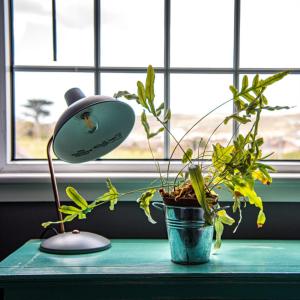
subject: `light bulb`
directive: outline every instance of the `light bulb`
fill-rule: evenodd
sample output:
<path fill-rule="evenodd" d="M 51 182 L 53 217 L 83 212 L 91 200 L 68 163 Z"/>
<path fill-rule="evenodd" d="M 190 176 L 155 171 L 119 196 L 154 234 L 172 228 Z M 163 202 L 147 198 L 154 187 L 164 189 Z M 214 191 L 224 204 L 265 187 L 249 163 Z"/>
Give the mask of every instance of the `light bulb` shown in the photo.
<path fill-rule="evenodd" d="M 85 112 L 81 115 L 82 121 L 83 119 L 84 124 L 87 129 L 89 133 L 94 133 L 98 128 L 98 122 L 91 116 L 90 112 Z"/>

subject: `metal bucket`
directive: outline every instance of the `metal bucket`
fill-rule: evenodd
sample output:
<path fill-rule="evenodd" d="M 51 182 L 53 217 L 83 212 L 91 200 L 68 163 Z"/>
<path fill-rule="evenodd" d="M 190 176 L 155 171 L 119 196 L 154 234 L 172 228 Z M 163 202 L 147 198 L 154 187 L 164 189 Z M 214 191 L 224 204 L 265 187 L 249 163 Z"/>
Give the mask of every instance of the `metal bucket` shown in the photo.
<path fill-rule="evenodd" d="M 213 237 L 213 226 L 205 224 L 204 215 L 204 210 L 199 207 L 179 207 L 166 205 L 160 202 L 153 202 L 153 206 L 165 212 L 165 216 L 167 228 L 168 237 L 170 245 L 171 255 L 171 259 L 174 263 L 183 264 L 199 264 L 208 262 L 210 257 Z"/>

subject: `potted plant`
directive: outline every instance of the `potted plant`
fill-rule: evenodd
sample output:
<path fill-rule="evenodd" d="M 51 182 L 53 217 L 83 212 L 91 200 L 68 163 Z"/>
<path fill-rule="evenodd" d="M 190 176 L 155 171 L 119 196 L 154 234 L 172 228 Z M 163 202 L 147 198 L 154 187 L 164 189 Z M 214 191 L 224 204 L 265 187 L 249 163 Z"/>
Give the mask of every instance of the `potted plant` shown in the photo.
<path fill-rule="evenodd" d="M 272 111 L 290 108 L 286 106 L 269 106 L 268 101 L 264 93 L 269 86 L 286 76 L 288 71 L 278 73 L 262 80 L 257 74 L 250 85 L 246 74 L 243 78 L 241 90 L 231 85 L 230 87 L 233 97 L 220 105 L 202 117 L 178 140 L 169 129 L 167 125 L 171 118 L 171 111 L 164 108 L 164 103 L 156 105 L 154 88 L 155 76 L 154 70 L 150 64 L 147 70 L 147 76 L 145 86 L 141 81 L 137 81 L 137 94 L 121 91 L 117 92 L 113 97 L 118 98 L 123 97 L 128 100 L 135 100 L 143 109 L 141 116 L 141 122 L 144 128 L 151 153 L 159 174 L 160 185 L 154 185 L 149 188 L 140 190 L 142 193 L 137 201 L 151 223 L 155 223 L 151 216 L 150 205 L 156 192 L 160 193 L 163 203 L 152 203 L 157 207 L 164 210 L 171 249 L 171 257 L 174 262 L 184 264 L 203 263 L 209 261 L 214 229 L 216 233 L 215 249 L 220 248 L 224 225 L 231 225 L 235 223 L 234 219 L 228 215 L 225 209 L 220 206 L 217 192 L 218 188 L 225 188 L 231 193 L 233 201 L 233 212 L 239 211 L 239 217 L 235 231 L 242 220 L 242 204 L 248 202 L 258 208 L 257 227 L 262 227 L 266 220 L 262 199 L 255 193 L 255 181 L 270 185 L 272 181 L 269 171 L 276 171 L 269 165 L 263 162 L 270 154 L 265 156 L 262 152 L 261 148 L 264 142 L 263 138 L 259 136 L 259 126 L 262 114 L 265 110 Z M 199 151 L 195 154 L 191 148 L 183 148 L 182 142 L 188 133 L 192 130 L 204 119 L 218 108 L 231 101 L 235 102 L 236 112 L 228 116 L 219 124 L 205 143 L 203 153 Z M 66 193 L 78 206 L 61 206 L 60 211 L 67 215 L 62 222 L 67 222 L 77 218 L 82 219 L 96 207 L 105 203 L 109 202 L 111 211 L 121 196 L 138 191 L 132 191 L 120 194 L 108 178 L 107 180 L 108 191 L 89 204 L 73 187 L 68 187 Z M 240 126 L 249 123 L 248 129 L 245 134 L 240 134 L 230 140 L 227 145 L 215 144 L 211 155 L 211 164 L 203 165 L 203 158 L 206 154 L 207 148 L 212 136 L 223 123 L 227 124 L 230 120 L 235 120 Z M 175 141 L 175 145 L 169 160 L 166 174 L 161 174 L 159 162 L 155 158 L 151 146 L 151 139 L 166 130 Z M 177 148 L 182 152 L 182 168 L 174 178 L 170 178 L 170 163 Z M 148 121 L 150 114 L 160 125 L 159 129 L 153 132 Z M 44 227 L 59 222 L 45 222 Z"/>

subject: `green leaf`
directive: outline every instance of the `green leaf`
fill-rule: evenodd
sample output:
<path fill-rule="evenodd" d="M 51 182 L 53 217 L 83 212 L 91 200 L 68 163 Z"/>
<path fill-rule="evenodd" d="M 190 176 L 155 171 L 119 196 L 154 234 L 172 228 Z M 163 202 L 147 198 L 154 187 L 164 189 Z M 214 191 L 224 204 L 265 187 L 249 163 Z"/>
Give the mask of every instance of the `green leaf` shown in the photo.
<path fill-rule="evenodd" d="M 154 137 L 159 134 L 159 133 L 164 131 L 164 129 L 166 128 L 163 127 L 159 128 L 156 132 L 150 133 L 149 134 L 147 137 L 149 139 L 153 138 Z"/>
<path fill-rule="evenodd" d="M 263 145 L 264 141 L 264 139 L 262 138 L 258 138 L 256 141 L 257 146 L 259 146 L 259 147 Z"/>
<path fill-rule="evenodd" d="M 184 164 L 188 162 L 189 160 L 191 163 L 193 152 L 194 151 L 190 148 L 188 148 L 185 152 L 182 158 L 182 163 Z"/>
<path fill-rule="evenodd" d="M 262 200 L 256 193 L 253 186 L 253 183 L 249 184 L 251 183 L 244 181 L 245 182 L 240 181 L 242 182 L 238 184 L 235 184 L 234 192 L 237 193 L 241 194 L 243 196 L 248 198 L 249 202 L 249 203 L 254 205 L 262 210 L 263 208 Z"/>
<path fill-rule="evenodd" d="M 261 109 L 264 109 L 270 111 L 275 111 L 285 109 L 289 109 L 293 107 L 285 106 L 266 106 Z"/>
<path fill-rule="evenodd" d="M 156 109 L 156 115 L 159 116 L 160 116 L 161 113 L 164 108 L 164 103 L 159 104 L 161 105 Z"/>
<path fill-rule="evenodd" d="M 254 180 L 258 180 L 262 182 L 263 184 L 267 184 L 267 185 L 271 184 L 272 180 L 272 179 L 268 173 L 264 168 L 260 168 L 252 172 L 252 177 Z"/>
<path fill-rule="evenodd" d="M 259 74 L 256 74 L 253 79 L 252 84 L 253 89 L 255 86 L 256 88 L 259 82 Z"/>
<path fill-rule="evenodd" d="M 85 209 L 88 207 L 88 203 L 87 202 L 76 190 L 76 189 L 70 186 L 69 185 L 66 189 L 66 193 L 69 198 L 76 204 L 77 204 L 80 208 Z"/>
<path fill-rule="evenodd" d="M 156 189 L 149 189 L 149 190 L 143 193 L 142 194 L 137 200 L 137 203 L 139 203 L 140 208 L 144 210 L 145 215 L 148 217 L 148 221 L 153 224 L 157 223 L 153 220 L 153 219 L 151 215 L 150 208 L 150 204 L 153 197 L 156 192 Z"/>
<path fill-rule="evenodd" d="M 271 165 L 267 165 L 262 163 L 257 163 L 257 166 L 260 168 L 262 168 L 275 172 L 278 171 L 273 167 Z"/>
<path fill-rule="evenodd" d="M 232 155 L 231 155 L 235 148 L 233 145 L 232 145 L 225 147 L 224 147 L 218 143 L 217 144 L 213 146 L 212 164 L 213 164 L 214 168 L 220 172 L 222 172 L 226 166 L 226 164 L 230 162 L 232 158 Z"/>
<path fill-rule="evenodd" d="M 239 209 L 240 211 L 240 199 L 238 197 L 234 197 L 234 201 L 233 205 L 232 209 L 233 207 L 233 211 L 234 213 Z"/>
<path fill-rule="evenodd" d="M 245 116 L 242 117 L 237 115 L 232 117 L 234 118 L 233 119 L 240 123 L 245 124 L 251 122 L 251 119 L 250 119 Z"/>
<path fill-rule="evenodd" d="M 237 112 L 241 112 L 243 110 L 247 107 L 247 104 L 242 100 L 238 97 L 237 96 L 234 100 L 234 103 L 237 109 Z"/>
<path fill-rule="evenodd" d="M 143 83 L 140 81 L 137 82 L 138 92 L 138 96 L 140 104 L 147 109 L 148 109 L 148 106 L 146 102 L 146 98 L 145 89 Z"/>
<path fill-rule="evenodd" d="M 128 100 L 138 100 L 139 98 L 136 94 L 132 94 L 127 91 L 119 91 L 112 96 L 117 99 L 121 97 L 123 97 L 127 99 Z"/>
<path fill-rule="evenodd" d="M 80 219 L 86 219 L 86 214 L 82 213 L 81 213 L 79 214 L 78 215 L 78 219 L 82 220 Z"/>
<path fill-rule="evenodd" d="M 169 109 L 165 110 L 164 117 L 164 123 L 167 123 L 171 118 L 171 111 L 172 110 Z"/>
<path fill-rule="evenodd" d="M 70 222 L 78 216 L 78 214 L 74 214 L 72 215 L 68 215 L 61 221 L 51 221 L 45 222 L 41 224 L 44 228 L 48 227 L 50 225 L 54 224 L 58 224 L 68 222 Z"/>
<path fill-rule="evenodd" d="M 242 83 L 242 87 L 241 91 L 247 90 L 246 89 L 248 86 L 248 77 L 249 76 L 245 75 L 243 77 Z"/>
<path fill-rule="evenodd" d="M 252 121 L 250 120 L 252 119 L 250 119 L 245 116 L 240 116 L 235 113 L 236 114 L 233 114 L 229 116 L 224 119 L 224 124 L 227 125 L 229 121 L 229 120 L 233 119 L 240 123 L 245 124 Z"/>
<path fill-rule="evenodd" d="M 190 164 L 189 169 L 189 173 L 191 181 L 191 183 L 197 199 L 200 205 L 204 210 L 205 214 L 205 219 L 208 224 L 212 224 L 211 212 L 208 205 L 206 198 L 205 187 L 203 178 L 199 165 Z"/>
<path fill-rule="evenodd" d="M 109 191 L 108 192 L 110 196 L 109 201 L 110 199 L 110 204 L 109 208 L 111 211 L 115 209 L 114 208 L 118 200 L 119 194 L 116 188 L 112 183 L 110 179 L 106 179 L 106 184 Z"/>
<path fill-rule="evenodd" d="M 215 221 L 214 226 L 216 233 L 216 240 L 214 245 L 214 249 L 216 250 L 220 248 L 221 246 L 222 241 L 221 238 L 224 230 L 224 226 L 221 221 L 217 218 Z"/>
<path fill-rule="evenodd" d="M 236 221 L 231 217 L 229 216 L 225 210 L 220 210 L 217 212 L 218 218 L 223 224 L 229 225 L 231 225 Z"/>
<path fill-rule="evenodd" d="M 62 205 L 61 207 L 60 205 L 59 211 L 65 214 L 69 214 L 71 215 L 82 212 L 83 211 L 78 208 L 73 206 Z"/>
<path fill-rule="evenodd" d="M 154 85 L 155 77 L 155 73 L 153 68 L 152 65 L 149 65 L 147 69 L 146 86 L 146 94 L 145 92 L 146 98 L 150 101 L 148 102 L 153 102 L 154 98 L 155 98 Z"/>
<path fill-rule="evenodd" d="M 92 209 L 94 208 L 100 203 L 106 202 L 110 200 L 110 194 L 111 193 L 108 192 L 104 193 L 100 196 L 95 199 L 90 205 L 89 203 L 89 208 Z"/>
<path fill-rule="evenodd" d="M 63 222 L 70 222 L 78 216 L 75 214 L 73 215 L 69 215 L 64 218 Z"/>
<path fill-rule="evenodd" d="M 260 210 L 257 218 L 257 224 L 258 228 L 261 228 L 264 224 L 266 220 L 266 217 L 263 211 L 264 210 Z"/>
<path fill-rule="evenodd" d="M 47 221 L 49 222 L 44 222 L 40 225 L 45 228 L 46 228 L 55 222 Z"/>
<path fill-rule="evenodd" d="M 289 71 L 282 71 L 284 72 L 280 72 L 267 78 L 263 80 L 260 80 L 259 85 L 261 87 L 266 87 L 280 80 L 285 77 L 285 76 L 289 74 Z"/>
<path fill-rule="evenodd" d="M 240 97 L 242 97 L 248 101 L 248 102 L 252 102 L 256 100 L 257 99 L 248 92 L 244 91 L 245 92 L 241 92 Z"/>
<path fill-rule="evenodd" d="M 267 99 L 264 95 L 261 95 L 262 102 L 265 106 L 266 105 L 268 104 L 268 100 Z"/>
<path fill-rule="evenodd" d="M 234 97 L 238 94 L 238 90 L 232 85 L 230 85 L 229 88 L 231 91 Z"/>
<path fill-rule="evenodd" d="M 150 133 L 150 128 L 147 118 L 145 111 L 144 109 L 141 115 L 141 122 L 147 135 L 147 139 Z"/>

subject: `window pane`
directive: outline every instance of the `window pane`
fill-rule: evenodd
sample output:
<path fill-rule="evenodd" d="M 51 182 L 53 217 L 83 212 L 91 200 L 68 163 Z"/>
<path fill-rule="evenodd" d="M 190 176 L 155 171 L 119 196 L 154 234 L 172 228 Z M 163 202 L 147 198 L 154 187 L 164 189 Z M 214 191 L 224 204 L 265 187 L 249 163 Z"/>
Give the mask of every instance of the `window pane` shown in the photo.
<path fill-rule="evenodd" d="M 202 75 L 176 75 L 171 75 L 171 107 L 172 113 L 171 130 L 177 139 L 180 139 L 184 134 L 194 123 L 211 110 L 227 100 L 231 99 L 231 94 L 228 87 L 232 84 L 232 75 L 214 75 L 210 74 Z M 187 135 L 182 144 L 184 148 L 191 147 L 196 153 L 200 142 L 200 153 L 202 153 L 205 145 L 208 141 L 210 136 L 214 130 L 223 120 L 226 116 L 232 114 L 233 108 L 233 104 L 231 100 L 228 103 L 217 110 L 199 124 Z M 207 148 L 208 151 L 211 151 L 211 144 L 218 142 L 225 146 L 231 140 L 232 134 L 232 123 L 226 125 L 222 125 L 211 138 Z M 178 148 L 175 157 L 182 158 L 182 153 Z M 176 144 L 171 137 L 171 152 Z M 211 153 L 207 151 L 205 158 L 209 159 Z"/>
<path fill-rule="evenodd" d="M 136 114 L 136 121 L 133 130 L 123 144 L 109 154 L 105 156 L 105 158 L 128 159 L 133 159 L 152 158 L 149 150 L 145 132 L 140 120 L 140 118 L 142 111 L 141 106 L 137 104 L 135 100 L 129 100 L 131 101 L 123 100 L 133 107 Z M 113 96 L 114 93 L 121 90 L 126 90 L 132 93 L 137 93 L 136 82 L 139 80 L 145 83 L 146 74 L 126 74 L 104 73 L 101 76 L 101 90 L 103 95 Z M 156 137 L 151 139 L 151 146 L 156 158 L 163 158 L 163 132 Z M 156 74 L 155 87 L 155 100 L 157 107 L 163 100 L 163 74 Z M 154 119 L 149 117 L 149 123 L 152 130 L 155 131 L 160 127 Z"/>
<path fill-rule="evenodd" d="M 57 62 L 53 62 L 52 37 L 52 7 L 51 1 L 29 0 L 14 0 L 14 32 L 15 54 L 15 64 L 20 65 L 73 65 L 78 66 L 94 64 L 94 43 L 93 38 L 94 34 L 93 23 L 93 0 L 64 0 L 56 1 L 57 5 Z"/>
<path fill-rule="evenodd" d="M 154 66 L 162 66 L 164 54 L 163 36 L 164 30 L 164 1 L 158 0 L 101 0 L 101 64 L 104 66 L 146 66 L 151 63 Z"/>
<path fill-rule="evenodd" d="M 300 4 L 299 0 L 253 0 L 249 1 L 242 1 L 241 8 L 241 51 L 240 55 L 241 59 L 241 67 L 255 67 L 272 68 L 276 67 L 280 68 L 293 67 L 299 68 L 300 64 L 300 42 L 299 37 L 300 17 L 299 19 Z"/>
<path fill-rule="evenodd" d="M 173 0 L 171 4 L 171 65 L 174 67 L 232 67 L 233 61 L 233 17 L 234 9 L 232 0 L 188 0 L 184 1 L 178 0 Z"/>
<path fill-rule="evenodd" d="M 263 150 L 265 155 L 275 152 L 269 159 L 290 159 L 294 160 L 300 159 L 300 109 L 299 105 L 300 91 L 299 89 L 300 75 L 288 75 L 287 77 L 267 88 L 265 94 L 269 102 L 269 106 L 296 106 L 288 110 L 282 110 L 273 112 L 267 111 L 263 111 L 259 130 L 260 134 L 264 139 Z M 249 130 L 251 123 L 241 126 L 240 130 L 243 134 L 247 128 Z M 272 75 L 261 75 L 261 78 L 265 78 Z M 249 75 L 249 80 L 253 79 L 254 75 Z"/>
<path fill-rule="evenodd" d="M 16 72 L 15 81 L 15 117 L 16 138 L 15 145 L 16 153 L 15 157 L 20 159 L 25 158 L 46 158 L 46 146 L 49 139 L 52 134 L 56 122 L 62 113 L 67 107 L 64 99 L 64 95 L 67 90 L 73 87 L 80 87 L 86 95 L 94 94 L 94 88 L 93 83 L 94 75 L 86 73 L 46 73 Z M 52 104 L 44 104 L 41 108 L 44 113 L 39 111 L 37 104 L 37 100 L 43 100 L 52 101 Z M 30 105 L 29 109 L 23 105 Z"/>

